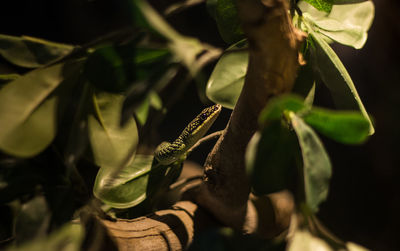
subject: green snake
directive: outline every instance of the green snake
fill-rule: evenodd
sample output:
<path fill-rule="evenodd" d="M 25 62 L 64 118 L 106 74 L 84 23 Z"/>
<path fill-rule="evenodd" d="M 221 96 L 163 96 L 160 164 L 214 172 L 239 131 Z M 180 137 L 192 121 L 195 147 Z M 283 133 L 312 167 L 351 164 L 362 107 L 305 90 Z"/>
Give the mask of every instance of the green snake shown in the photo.
<path fill-rule="evenodd" d="M 182 132 L 176 140 L 171 143 L 167 142 L 161 143 L 156 149 L 154 153 L 155 158 L 160 164 L 164 165 L 168 165 L 180 159 L 184 156 L 189 149 L 201 138 L 202 138 L 209 129 L 216 119 L 221 111 L 222 107 L 219 104 L 206 108 L 189 123 Z"/>

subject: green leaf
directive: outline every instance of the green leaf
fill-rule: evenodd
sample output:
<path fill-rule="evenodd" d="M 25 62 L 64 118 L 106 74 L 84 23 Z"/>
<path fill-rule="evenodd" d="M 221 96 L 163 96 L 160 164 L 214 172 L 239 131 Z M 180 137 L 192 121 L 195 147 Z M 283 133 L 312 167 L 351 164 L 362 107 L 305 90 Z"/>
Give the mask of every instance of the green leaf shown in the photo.
<path fill-rule="evenodd" d="M 293 171 L 293 152 L 295 144 L 295 137 L 288 129 L 281 125 L 281 121 L 275 121 L 270 123 L 263 129 L 262 133 L 258 132 L 254 135 L 248 144 L 245 157 L 246 157 L 246 168 L 248 175 L 250 178 L 253 190 L 257 194 L 266 194 L 276 192 L 287 188 Z"/>
<path fill-rule="evenodd" d="M 312 107 L 314 102 L 315 92 L 316 87 L 315 82 L 314 82 L 311 88 L 304 101 L 305 106 L 309 107 L 310 108 Z"/>
<path fill-rule="evenodd" d="M 331 177 L 331 164 L 328 156 L 320 140 L 314 131 L 299 117 L 294 112 L 290 112 L 289 115 L 292 125 L 297 135 L 302 154 L 303 162 L 303 173 L 306 202 L 312 212 L 316 212 L 320 203 L 326 200 L 328 194 L 330 177 Z"/>
<path fill-rule="evenodd" d="M 68 223 L 61 228 L 55 232 L 51 233 L 47 238 L 39 238 L 20 246 L 16 247 L 11 247 L 6 251 L 39 251 L 48 250 L 69 251 L 73 251 L 80 250 L 82 242 L 84 238 L 84 228 L 78 224 Z"/>
<path fill-rule="evenodd" d="M 311 50 L 313 63 L 316 67 L 323 81 L 329 89 L 337 106 L 342 109 L 351 109 L 358 108 L 369 123 L 369 133 L 371 136 L 374 132 L 374 128 L 371 120 L 360 98 L 352 80 L 346 69 L 332 48 L 322 39 L 320 35 L 315 32 L 310 32 L 315 46 Z"/>
<path fill-rule="evenodd" d="M 239 18 L 237 12 L 236 2 L 232 0 L 207 0 L 207 6 L 209 11 L 216 21 L 219 32 L 224 41 L 229 44 L 232 44 L 244 38 L 244 34 L 242 30 L 241 31 L 241 26 Z"/>
<path fill-rule="evenodd" d="M 163 108 L 162 101 L 160 97 L 156 92 L 152 91 L 150 92 L 149 93 L 149 98 L 150 104 L 153 108 L 157 110 L 161 110 Z"/>
<path fill-rule="evenodd" d="M 95 162 L 95 163 L 101 167 L 114 169 L 120 166 L 123 166 L 129 163 L 132 158 L 138 143 L 138 133 L 135 121 L 132 117 L 127 121 L 123 127 L 120 127 L 120 121 L 122 105 L 124 99 L 123 95 L 101 92 L 93 94 L 94 113 L 89 115 L 88 120 L 89 137 Z"/>
<path fill-rule="evenodd" d="M 72 63 L 71 70 L 66 71 L 66 64 L 62 63 L 46 68 L 41 68 L 30 72 L 3 86 L 0 92 L 0 149 L 9 154 L 20 157 L 30 157 L 36 155 L 47 147 L 52 141 L 56 133 L 56 125 L 57 97 L 53 96 L 49 96 L 69 74 L 75 72 L 80 68 L 80 64 Z"/>
<path fill-rule="evenodd" d="M 369 134 L 369 122 L 360 113 L 351 111 L 334 111 L 318 108 L 314 108 L 308 113 L 303 117 L 304 121 L 318 131 L 324 135 L 333 139 L 339 142 L 347 144 L 358 144 L 364 142 L 368 138 Z"/>
<path fill-rule="evenodd" d="M 140 12 L 147 24 L 169 41 L 169 48 L 177 60 L 179 62 L 185 66 L 188 69 L 192 76 L 196 76 L 196 75 L 204 63 L 200 59 L 206 56 L 213 58 L 219 55 L 220 53 L 219 49 L 215 49 L 210 46 L 205 46 L 197 39 L 183 36 L 176 31 L 153 9 L 150 4 L 143 0 L 134 0 L 135 8 L 137 8 Z M 201 52 L 206 52 L 199 59 L 198 56 Z"/>
<path fill-rule="evenodd" d="M 328 13 L 330 12 L 332 8 L 332 4 L 333 0 L 303 0 L 313 6 L 318 10 L 323 11 Z"/>
<path fill-rule="evenodd" d="M 329 246 L 325 241 L 319 238 L 314 236 L 307 230 L 296 229 L 289 242 L 287 249 L 289 251 L 309 251 L 313 250 L 324 251 L 333 251 L 334 249 Z"/>
<path fill-rule="evenodd" d="M 206 93 L 207 97 L 215 103 L 220 104 L 226 108 L 233 109 L 240 95 L 241 91 L 243 87 L 245 76 L 247 71 L 248 59 L 248 52 L 241 50 L 227 50 L 219 60 L 214 69 L 208 81 L 206 89 Z"/>
<path fill-rule="evenodd" d="M 169 166 L 162 166 L 153 161 L 153 155 L 136 155 L 132 163 L 125 167 L 117 175 L 113 174 L 112 170 L 105 168 L 101 168 L 97 176 L 93 190 L 95 196 L 114 208 L 125 208 L 132 207 L 137 205 L 146 199 L 168 188 L 168 185 L 174 181 L 179 175 L 183 163 L 175 163 Z"/>
<path fill-rule="evenodd" d="M 333 5 L 331 12 L 329 14 L 319 11 L 303 1 L 298 4 L 303 13 L 303 17 L 309 24 L 307 29 L 311 29 L 312 31 L 320 33 L 332 40 L 345 45 L 351 46 L 357 49 L 359 49 L 363 47 L 367 39 L 367 33 L 372 23 L 374 16 L 374 6 L 372 1 L 367 1 L 353 4 Z"/>
<path fill-rule="evenodd" d="M 171 55 L 168 49 L 158 48 L 139 48 L 133 43 L 130 44 L 121 46 L 106 46 L 98 49 L 91 54 L 86 61 L 84 73 L 90 82 L 98 88 L 110 92 L 122 92 L 128 89 L 132 82 L 147 78 L 151 75 L 155 64 L 165 65 L 165 61 L 168 61 Z"/>
<path fill-rule="evenodd" d="M 31 200 L 26 203 L 22 205 L 21 209 L 18 213 L 15 224 L 15 235 L 17 244 L 21 244 L 21 243 L 45 236 L 48 230 L 51 214 L 45 199 L 43 196 L 37 196 Z"/>
<path fill-rule="evenodd" d="M 36 38 L 24 36 L 20 37 L 9 36 L 0 34 L 0 55 L 10 62 L 18 66 L 29 68 L 35 68 L 43 66 L 54 62 L 69 54 L 74 48 L 73 46 L 64 44 L 56 43 Z"/>
<path fill-rule="evenodd" d="M 294 95 L 283 95 L 285 96 L 276 97 L 270 100 L 266 107 L 262 110 L 259 117 L 259 121 L 260 125 L 264 125 L 266 123 L 270 121 L 277 120 L 281 120 L 284 112 L 285 110 L 290 111 L 297 112 L 302 110 L 306 108 L 304 102 L 301 98 Z"/>
<path fill-rule="evenodd" d="M 150 107 L 150 103 L 149 98 L 148 96 L 142 103 L 135 111 L 135 113 L 137 120 L 141 126 L 142 126 L 146 123 Z"/>

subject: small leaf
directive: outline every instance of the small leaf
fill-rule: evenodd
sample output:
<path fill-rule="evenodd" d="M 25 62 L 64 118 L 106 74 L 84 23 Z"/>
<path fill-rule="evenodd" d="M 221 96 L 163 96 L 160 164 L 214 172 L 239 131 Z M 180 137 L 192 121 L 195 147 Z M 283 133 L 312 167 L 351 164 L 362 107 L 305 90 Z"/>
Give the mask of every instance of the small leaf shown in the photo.
<path fill-rule="evenodd" d="M 207 84 L 206 93 L 207 97 L 215 103 L 220 104 L 226 108 L 233 109 L 238 99 L 244 84 L 244 79 L 247 71 L 248 59 L 248 52 L 240 50 L 239 51 L 231 50 L 227 50 L 219 60 L 214 69 L 209 79 Z"/>
<path fill-rule="evenodd" d="M 148 96 L 142 103 L 135 111 L 135 113 L 137 120 L 142 127 L 145 123 L 146 123 L 150 107 L 150 104 Z"/>
<path fill-rule="evenodd" d="M 239 18 L 237 12 L 236 2 L 232 0 L 208 0 L 207 3 L 209 9 L 216 21 L 219 32 L 224 41 L 229 44 L 232 44 L 244 38 L 244 34 L 242 30 L 241 31 L 241 26 Z"/>
<path fill-rule="evenodd" d="M 332 7 L 332 1 L 334 0 L 303 0 L 313 6 L 317 9 L 321 11 L 323 11 L 329 13 L 331 11 Z"/>
<path fill-rule="evenodd" d="M 163 189 L 167 189 L 169 184 L 173 182 L 179 175 L 174 174 L 172 180 L 168 177 L 176 170 L 180 170 L 182 166 L 182 163 L 176 163 L 170 166 L 162 166 L 153 161 L 153 155 L 136 155 L 132 163 L 122 169 L 118 174 L 114 176 L 111 169 L 101 168 L 97 176 L 93 190 L 95 196 L 114 208 L 126 208 L 135 206 L 159 192 Z"/>
<path fill-rule="evenodd" d="M 70 251 L 81 250 L 81 245 L 84 239 L 84 228 L 78 224 L 68 223 L 58 230 L 52 233 L 46 238 L 38 238 L 33 241 L 29 242 L 17 247 L 11 247 L 6 250 L 8 251 L 40 251 L 47 250 Z"/>
<path fill-rule="evenodd" d="M 323 81 L 329 89 L 337 106 L 342 109 L 351 109 L 358 108 L 369 123 L 369 133 L 371 136 L 374 132 L 374 128 L 371 120 L 360 98 L 352 80 L 346 69 L 336 54 L 328 44 L 322 39 L 320 35 L 314 32 L 311 32 L 315 47 L 311 50 L 312 54 L 313 63 L 318 70 Z"/>
<path fill-rule="evenodd" d="M 150 104 L 153 108 L 157 110 L 161 110 L 163 106 L 162 103 L 162 101 L 160 97 L 156 92 L 152 91 L 149 94 L 149 98 Z"/>
<path fill-rule="evenodd" d="M 117 93 L 125 91 L 130 87 L 131 83 L 139 80 L 148 78 L 152 73 L 155 64 L 159 64 L 165 66 L 166 61 L 168 61 L 170 57 L 170 53 L 168 49 L 144 48 L 138 48 L 134 43 L 121 46 L 106 46 L 98 49 L 89 56 L 85 64 L 84 74 L 93 85 L 102 90 Z"/>
<path fill-rule="evenodd" d="M 20 157 L 30 157 L 36 155 L 47 147 L 52 141 L 56 133 L 56 125 L 57 97 L 53 96 L 49 96 L 60 84 L 66 77 L 77 72 L 81 66 L 79 63 L 71 63 L 71 69 L 66 70 L 67 64 L 63 63 L 46 68 L 41 68 L 32 71 L 3 86 L 0 90 L 0 149 L 9 154 Z"/>
<path fill-rule="evenodd" d="M 51 213 L 46 202 L 45 198 L 42 196 L 37 196 L 31 200 L 26 203 L 22 205 L 21 209 L 18 214 L 15 225 L 15 231 L 16 241 L 19 245 L 24 242 L 32 240 L 36 238 L 44 237 L 47 233 L 50 221 Z"/>
<path fill-rule="evenodd" d="M 313 31 L 325 35 L 324 39 L 328 38 L 339 43 L 359 49 L 363 47 L 367 39 L 367 32 L 371 26 L 374 15 L 374 6 L 372 1 L 367 1 L 353 4 L 333 5 L 332 9 L 329 14 L 321 11 L 319 11 L 303 1 L 298 4 L 303 13 L 304 20 L 310 24 L 306 29 L 309 32 Z"/>
<path fill-rule="evenodd" d="M 348 243 L 347 241 L 346 246 L 348 250 L 349 251 L 368 251 L 370 250 L 366 248 L 359 245 L 355 243 L 349 242 Z"/>
<path fill-rule="evenodd" d="M 293 151 L 295 143 L 294 135 L 288 131 L 288 129 L 281 125 L 281 121 L 275 121 L 270 123 L 263 129 L 262 133 L 258 132 L 253 136 L 248 145 L 246 152 L 246 168 L 248 175 L 250 178 L 253 190 L 257 194 L 266 194 L 276 192 L 288 188 L 290 177 L 293 172 Z"/>
<path fill-rule="evenodd" d="M 312 107 L 314 102 L 315 92 L 316 87 L 315 82 L 314 82 L 311 88 L 304 101 L 305 106 L 309 107 L 310 108 Z"/>
<path fill-rule="evenodd" d="M 302 154 L 303 162 L 303 171 L 306 202 L 312 211 L 312 212 L 316 212 L 320 203 L 326 200 L 328 194 L 330 177 L 331 177 L 331 164 L 328 156 L 320 140 L 314 131 L 299 117 L 294 112 L 290 112 L 289 115 L 293 127 L 297 135 Z"/>
<path fill-rule="evenodd" d="M 0 55 L 10 62 L 18 66 L 29 68 L 37 68 L 56 61 L 65 56 L 69 54 L 74 48 L 73 46 L 69 45 L 51 42 L 36 38 L 24 36 L 22 37 L 17 37 L 5 35 L 0 34 Z"/>
<path fill-rule="evenodd" d="M 331 251 L 335 250 L 333 249 L 323 240 L 319 238 L 312 235 L 309 231 L 305 230 L 296 229 L 293 236 L 292 237 L 289 242 L 287 249 L 289 251 L 309 251 L 313 250 L 324 251 Z"/>
<path fill-rule="evenodd" d="M 94 157 L 95 163 L 101 167 L 108 168 L 114 168 L 128 164 L 130 159 L 132 158 L 138 143 L 138 133 L 135 121 L 132 117 L 127 121 L 123 127 L 120 127 L 120 120 L 122 105 L 124 99 L 123 95 L 101 92 L 93 94 L 93 102 L 95 109 L 94 114 L 90 114 L 88 120 L 89 137 Z"/>
<path fill-rule="evenodd" d="M 357 144 L 361 143 L 365 141 L 369 135 L 369 122 L 361 114 L 357 112 L 347 111 L 332 111 L 324 109 L 318 108 L 314 108 L 308 113 L 303 117 L 304 121 L 318 131 L 326 136 L 331 138 L 339 142 L 347 144 Z"/>
<path fill-rule="evenodd" d="M 267 105 L 261 112 L 259 118 L 259 123 L 262 125 L 270 121 L 277 120 L 281 120 L 283 115 L 284 110 L 290 111 L 297 112 L 302 110 L 306 108 L 302 99 L 294 95 L 285 95 L 287 96 L 282 96 L 271 99 Z"/>

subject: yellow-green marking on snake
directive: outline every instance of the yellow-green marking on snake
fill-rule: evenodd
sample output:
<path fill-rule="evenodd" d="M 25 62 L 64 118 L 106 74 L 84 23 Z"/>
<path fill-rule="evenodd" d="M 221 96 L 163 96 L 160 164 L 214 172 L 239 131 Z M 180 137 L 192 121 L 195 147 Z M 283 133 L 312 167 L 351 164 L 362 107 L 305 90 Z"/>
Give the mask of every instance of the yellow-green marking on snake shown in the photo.
<path fill-rule="evenodd" d="M 214 122 L 218 116 L 222 108 L 219 104 L 211 106 L 205 109 L 193 120 L 189 123 L 176 140 L 171 143 L 165 142 L 161 143 L 156 149 L 154 155 L 161 165 L 168 165 L 180 159 L 198 140 L 204 136 Z"/>

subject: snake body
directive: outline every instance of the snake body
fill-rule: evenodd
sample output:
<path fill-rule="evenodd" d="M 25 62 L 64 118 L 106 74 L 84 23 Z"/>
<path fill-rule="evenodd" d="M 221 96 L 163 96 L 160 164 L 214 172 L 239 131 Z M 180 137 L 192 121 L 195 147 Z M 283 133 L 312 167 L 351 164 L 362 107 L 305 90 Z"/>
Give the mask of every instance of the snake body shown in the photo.
<path fill-rule="evenodd" d="M 176 140 L 171 143 L 167 142 L 161 143 L 156 149 L 154 154 L 159 163 L 163 165 L 168 165 L 180 159 L 199 139 L 203 137 L 206 132 L 207 132 L 218 116 L 222 108 L 219 104 L 211 106 L 205 109 L 190 122 L 185 128 Z"/>

